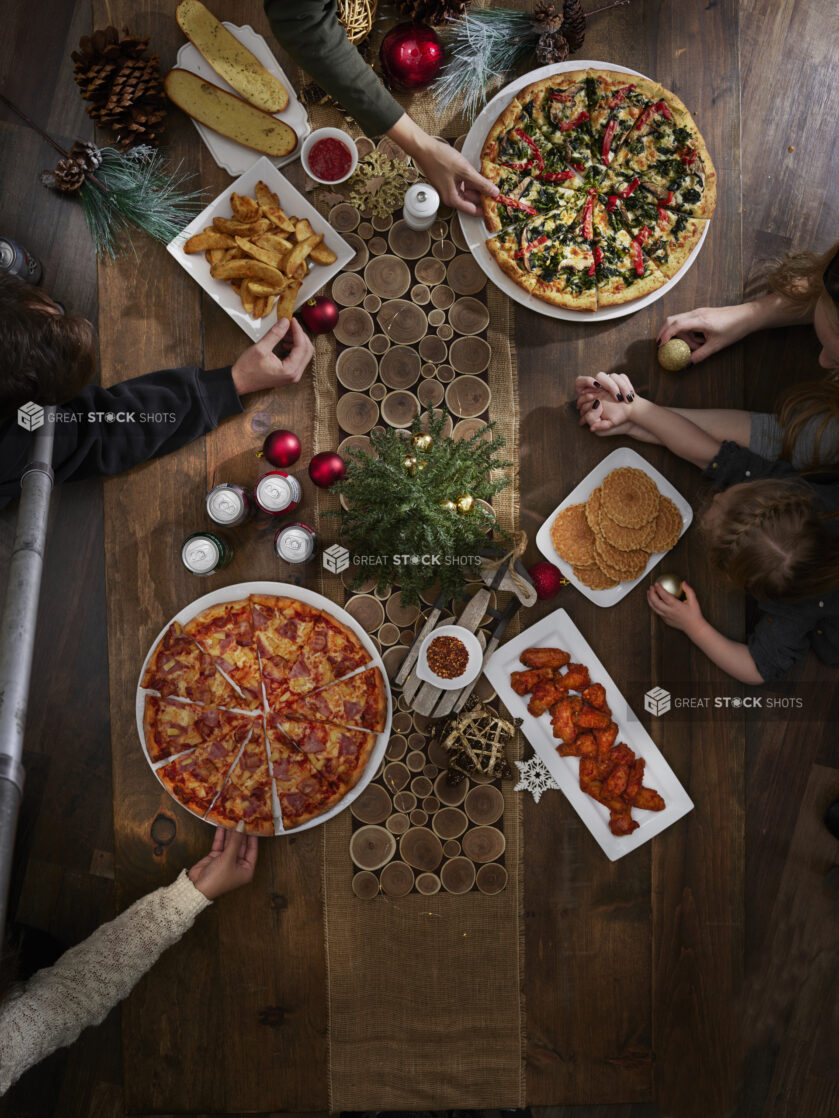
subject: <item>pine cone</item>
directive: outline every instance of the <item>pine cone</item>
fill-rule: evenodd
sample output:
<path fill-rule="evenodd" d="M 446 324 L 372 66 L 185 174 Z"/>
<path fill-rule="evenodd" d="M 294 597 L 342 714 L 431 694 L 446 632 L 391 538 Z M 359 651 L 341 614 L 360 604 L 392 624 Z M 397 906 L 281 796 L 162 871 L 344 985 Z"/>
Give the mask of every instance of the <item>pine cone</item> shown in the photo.
<path fill-rule="evenodd" d="M 415 22 L 419 22 L 431 25 L 444 23 L 447 19 L 455 19 L 463 15 L 469 6 L 470 0 L 394 0 L 394 5 L 400 14 Z"/>
<path fill-rule="evenodd" d="M 72 52 L 75 79 L 85 100 L 91 101 L 87 114 L 101 127 L 110 129 L 114 142 L 122 151 L 137 144 L 156 144 L 166 113 L 166 102 L 160 72 L 158 55 L 147 52 L 148 40 L 126 34 L 121 40 L 116 28 L 111 26 L 81 38 L 78 51 Z"/>
<path fill-rule="evenodd" d="M 568 43 L 569 51 L 576 52 L 583 45 L 586 29 L 586 16 L 582 6 L 581 0 L 564 0 L 563 9 L 563 18 L 561 30 Z"/>
<path fill-rule="evenodd" d="M 540 35 L 536 47 L 536 57 L 541 65 L 546 65 L 558 63 L 565 61 L 569 54 L 569 44 L 559 29 Z"/>
<path fill-rule="evenodd" d="M 535 6 L 533 13 L 533 18 L 535 23 L 540 24 L 553 21 L 557 19 L 557 12 L 554 4 L 545 0 L 541 0 Z"/>

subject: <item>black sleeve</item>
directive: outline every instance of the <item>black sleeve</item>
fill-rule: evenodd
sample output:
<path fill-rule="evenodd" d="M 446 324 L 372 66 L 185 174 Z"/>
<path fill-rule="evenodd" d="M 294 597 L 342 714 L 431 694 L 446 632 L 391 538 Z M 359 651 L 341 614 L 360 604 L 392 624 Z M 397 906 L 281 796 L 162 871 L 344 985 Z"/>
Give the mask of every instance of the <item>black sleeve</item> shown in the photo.
<path fill-rule="evenodd" d="M 782 680 L 796 663 L 807 656 L 810 646 L 811 621 L 807 608 L 796 609 L 792 604 L 777 605 L 761 604 L 761 617 L 748 639 L 748 647 L 758 671 L 765 682 L 770 683 Z"/>
<path fill-rule="evenodd" d="M 54 417 L 55 433 L 53 464 L 56 483 L 118 473 L 140 463 L 170 453 L 215 428 L 224 418 L 244 411 L 233 382 L 231 366 L 206 372 L 193 366 L 150 373 L 107 388 L 89 385 L 67 404 L 56 408 Z M 27 460 L 32 436 L 12 418 L 0 422 L 0 507 L 18 495 L 20 477 Z"/>
<path fill-rule="evenodd" d="M 389 130 L 405 111 L 386 90 L 373 70 L 349 41 L 345 30 L 338 21 L 336 0 L 265 0 L 265 11 L 277 40 L 298 65 L 335 98 L 355 119 L 367 135 L 378 135 Z"/>
<path fill-rule="evenodd" d="M 782 460 L 769 460 L 734 442 L 726 441 L 721 444 L 718 452 L 703 472 L 704 476 L 710 478 L 716 486 L 723 489 L 742 482 L 769 478 L 782 479 L 799 478 L 798 474 L 790 463 Z"/>

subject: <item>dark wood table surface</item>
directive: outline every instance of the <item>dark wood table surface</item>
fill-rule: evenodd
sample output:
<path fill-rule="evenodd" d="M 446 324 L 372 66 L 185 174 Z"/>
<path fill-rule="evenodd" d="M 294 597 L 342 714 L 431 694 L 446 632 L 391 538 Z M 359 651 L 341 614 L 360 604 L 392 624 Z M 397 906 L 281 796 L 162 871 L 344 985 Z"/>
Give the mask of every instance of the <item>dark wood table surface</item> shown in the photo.
<path fill-rule="evenodd" d="M 653 736 L 697 805 L 693 813 L 627 859 L 609 864 L 561 795 L 525 805 L 527 1103 L 594 1118 L 665 1115 L 829 1115 L 839 1107 L 835 1062 L 836 954 L 823 875 L 836 848 L 817 821 L 825 802 L 839 791 L 836 727 L 818 718 L 748 715 L 739 709 L 655 721 Z M 639 69 L 680 94 L 694 113 L 718 168 L 720 202 L 703 252 L 675 291 L 645 310 L 608 323 L 571 326 L 519 309 L 516 320 L 520 398 L 521 525 L 532 538 L 554 505 L 619 441 L 600 442 L 577 428 L 569 406 L 574 375 L 599 369 L 628 371 L 660 403 L 769 410 L 782 386 L 817 372 L 814 332 L 803 328 L 754 337 L 681 377 L 658 370 L 652 340 L 665 315 L 696 306 L 737 301 L 765 258 L 795 247 L 822 248 L 836 238 L 839 84 L 829 70 L 837 20 L 820 1 L 635 0 L 592 21 L 584 54 Z M 207 831 L 178 812 L 177 837 L 157 854 L 149 825 L 165 802 L 137 750 L 132 708 L 137 666 L 163 621 L 204 590 L 238 579 L 276 575 L 255 539 L 245 543 L 225 577 L 196 583 L 177 563 L 177 543 L 200 520 L 200 500 L 215 472 L 252 471 L 253 418 L 310 433 L 311 384 L 247 399 L 247 414 L 177 455 L 118 479 L 67 485 L 53 500 L 27 738 L 27 776 L 10 910 L 16 920 L 70 944 L 203 853 Z M 0 1104 L 0 1116 L 155 1112 L 325 1111 L 326 1010 L 317 831 L 291 842 L 265 844 L 253 888 L 216 905 L 140 986 L 124 1008 L 27 1076 Z M 245 338 L 157 244 L 138 243 L 137 258 L 97 269 L 77 205 L 43 190 L 36 180 L 53 153 L 14 120 L 2 116 L 2 228 L 44 261 L 46 286 L 72 310 L 98 320 L 103 384 L 188 362 L 216 368 L 236 358 Z M 44 0 L 34 27 L 30 7 L 17 0 L 7 7 L 3 89 L 63 142 L 91 134 L 67 58 L 81 34 L 110 22 L 148 36 L 168 68 L 182 40 L 168 5 L 122 0 L 71 3 Z M 637 712 L 651 683 L 683 693 L 745 694 L 649 612 L 640 588 L 606 611 L 568 589 L 561 600 L 534 607 L 528 621 L 564 604 Z M 272 941 L 255 955 L 285 1013 L 281 1029 L 236 1019 L 246 962 L 232 950 L 268 898 Z M 695 528 L 667 561 L 694 585 L 707 616 L 733 638 L 745 635 L 746 607 L 709 572 Z M 173 110 L 166 140 L 213 196 L 228 185 L 188 122 Z M 642 451 L 698 509 L 708 493 L 696 470 L 653 447 Z M 836 677 L 812 657 L 791 678 L 814 708 Z M 259 3 L 216 0 L 214 12 L 270 35 Z M 156 1030 L 166 987 L 177 990 L 179 1036 Z M 225 1038 L 196 1071 L 185 1066 L 182 1052 L 200 1052 L 206 1036 Z M 9 554 L 15 507 L 0 514 L 0 555 Z M 115 857 L 123 888 L 114 896 Z"/>

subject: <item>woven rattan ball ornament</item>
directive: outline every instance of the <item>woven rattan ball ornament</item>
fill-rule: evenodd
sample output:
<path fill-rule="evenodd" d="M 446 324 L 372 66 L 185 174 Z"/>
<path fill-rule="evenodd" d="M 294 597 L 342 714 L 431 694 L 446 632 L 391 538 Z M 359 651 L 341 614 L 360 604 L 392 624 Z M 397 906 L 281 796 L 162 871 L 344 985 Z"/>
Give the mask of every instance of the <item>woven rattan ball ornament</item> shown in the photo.
<path fill-rule="evenodd" d="M 691 349 L 683 339 L 673 338 L 658 349 L 658 360 L 661 367 L 669 371 L 680 371 L 686 368 L 691 362 Z"/>

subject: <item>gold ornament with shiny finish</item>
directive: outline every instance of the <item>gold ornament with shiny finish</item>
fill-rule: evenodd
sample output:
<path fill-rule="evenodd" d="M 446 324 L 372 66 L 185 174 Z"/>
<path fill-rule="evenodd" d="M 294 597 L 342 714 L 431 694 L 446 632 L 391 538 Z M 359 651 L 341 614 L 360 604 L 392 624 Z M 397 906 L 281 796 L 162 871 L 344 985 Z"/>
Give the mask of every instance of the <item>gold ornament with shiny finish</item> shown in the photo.
<path fill-rule="evenodd" d="M 661 367 L 669 371 L 681 371 L 689 366 L 691 359 L 691 349 L 683 339 L 673 338 L 658 349 L 657 357 Z"/>
<path fill-rule="evenodd" d="M 457 498 L 456 505 L 458 513 L 463 514 L 467 514 L 472 511 L 474 504 L 474 498 L 468 494 L 463 494 Z"/>
<path fill-rule="evenodd" d="M 684 600 L 686 596 L 684 595 L 682 576 L 669 572 L 659 576 L 656 581 L 666 592 L 677 598 Z"/>
<path fill-rule="evenodd" d="M 406 455 L 402 461 L 403 468 L 407 471 L 409 475 L 413 476 L 417 473 L 418 467 L 418 463 L 416 457 L 413 455 Z"/>
<path fill-rule="evenodd" d="M 444 500 L 440 502 L 438 507 L 446 511 L 453 512 L 457 512 L 457 506 L 455 502 L 450 500 Z"/>
<path fill-rule="evenodd" d="M 416 450 L 423 452 L 428 451 L 433 444 L 433 439 L 431 435 L 427 433 L 417 433 L 412 436 L 413 444 Z"/>

